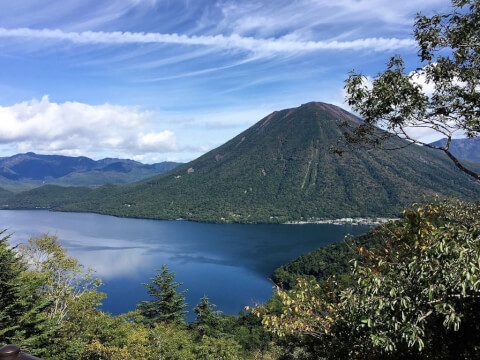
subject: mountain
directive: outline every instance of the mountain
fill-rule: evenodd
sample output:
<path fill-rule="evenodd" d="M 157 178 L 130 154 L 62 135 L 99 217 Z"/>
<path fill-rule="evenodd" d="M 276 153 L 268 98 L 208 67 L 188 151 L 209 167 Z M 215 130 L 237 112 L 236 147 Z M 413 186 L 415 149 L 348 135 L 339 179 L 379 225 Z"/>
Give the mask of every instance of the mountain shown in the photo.
<path fill-rule="evenodd" d="M 147 165 L 132 160 L 108 158 L 96 161 L 86 157 L 72 157 L 56 155 L 41 155 L 30 152 L 0 158 L 0 184 L 6 186 L 38 186 L 44 184 L 52 184 L 76 186 L 96 186 L 108 183 L 123 184 L 138 181 L 170 170 L 179 165 L 178 163 L 169 162 Z"/>
<path fill-rule="evenodd" d="M 274 112 L 223 145 L 187 164 L 182 165 L 167 173 L 129 185 L 103 187 L 75 199 L 68 188 L 50 188 L 48 193 L 55 194 L 54 201 L 37 189 L 13 197 L 6 203 L 11 208 L 25 208 L 35 206 L 50 207 L 58 210 L 87 211 L 123 216 L 164 219 L 180 218 L 199 221 L 268 222 L 282 222 L 290 220 L 373 216 L 380 217 L 397 215 L 401 207 L 421 199 L 422 195 L 430 196 L 437 194 L 467 199 L 480 199 L 480 185 L 456 169 L 452 163 L 444 154 L 414 145 L 395 151 L 356 149 L 339 156 L 330 151 L 342 133 L 342 122 L 357 125 L 361 123 L 360 119 L 336 106 L 312 101 L 299 107 Z"/>
<path fill-rule="evenodd" d="M 458 158 L 473 162 L 480 163 L 480 137 L 474 137 L 476 138 L 462 139 L 452 139 L 450 146 L 450 150 L 453 155 Z M 441 146 L 445 146 L 447 139 L 445 138 L 432 143 L 430 145 Z"/>
<path fill-rule="evenodd" d="M 0 158 L 0 176 L 10 180 L 19 180 L 24 179 L 39 180 L 43 180 L 47 178 L 58 178 L 77 171 L 87 171 L 96 167 L 96 161 L 85 157 L 72 157 L 53 155 L 38 155 L 29 151 L 29 153 L 13 155 L 14 156 Z"/>

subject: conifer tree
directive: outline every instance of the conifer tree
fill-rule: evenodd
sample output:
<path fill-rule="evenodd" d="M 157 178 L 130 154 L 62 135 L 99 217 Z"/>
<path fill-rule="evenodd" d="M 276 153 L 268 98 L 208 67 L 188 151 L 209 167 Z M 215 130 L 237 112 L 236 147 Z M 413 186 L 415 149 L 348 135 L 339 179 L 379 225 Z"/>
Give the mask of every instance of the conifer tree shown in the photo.
<path fill-rule="evenodd" d="M 184 311 L 187 305 L 185 301 L 185 296 L 186 290 L 177 293 L 177 288 L 183 284 L 174 282 L 175 274 L 169 271 L 167 265 L 162 265 L 162 267 L 156 275 L 152 279 L 152 284 L 143 284 L 147 287 L 149 296 L 154 300 L 140 302 L 137 307 L 150 325 L 160 322 L 168 323 L 179 322 L 183 321 L 187 311 Z"/>
<path fill-rule="evenodd" d="M 217 328 L 219 324 L 219 318 L 218 318 L 221 313 L 220 311 L 216 311 L 212 310 L 217 306 L 210 303 L 208 298 L 209 297 L 205 296 L 200 299 L 200 303 L 193 309 L 196 315 L 196 318 L 194 322 L 194 325 L 199 333 L 200 336 L 206 335 L 209 336 L 214 336 Z"/>

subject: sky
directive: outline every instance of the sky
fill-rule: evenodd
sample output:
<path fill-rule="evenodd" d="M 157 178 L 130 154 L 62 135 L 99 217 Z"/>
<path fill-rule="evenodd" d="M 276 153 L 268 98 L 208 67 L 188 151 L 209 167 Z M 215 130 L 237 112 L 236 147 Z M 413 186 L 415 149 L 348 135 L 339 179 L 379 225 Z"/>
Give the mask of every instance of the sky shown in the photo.
<path fill-rule="evenodd" d="M 335 0 L 92 0 L 0 0 L 0 157 L 23 152 L 76 156 L 129 158 L 148 163 L 164 161 L 190 161 L 233 137 L 273 111 L 294 107 L 310 101 L 321 101 L 348 108 L 344 101 L 344 81 L 352 69 L 372 77 L 385 68 L 385 64 L 392 55 L 401 54 L 411 71 L 419 66 L 412 27 L 415 14 L 421 12 L 428 15 L 448 10 L 450 2 L 446 0 Z"/>

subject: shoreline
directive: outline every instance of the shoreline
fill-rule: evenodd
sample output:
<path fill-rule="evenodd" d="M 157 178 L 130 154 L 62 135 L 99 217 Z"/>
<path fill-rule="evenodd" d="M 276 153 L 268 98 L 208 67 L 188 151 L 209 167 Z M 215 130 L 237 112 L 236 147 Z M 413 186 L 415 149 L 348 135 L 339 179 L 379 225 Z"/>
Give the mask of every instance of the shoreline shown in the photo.
<path fill-rule="evenodd" d="M 379 217 L 381 218 L 344 218 L 336 219 L 308 220 L 292 221 L 288 221 L 282 224 L 291 225 L 318 224 L 346 225 L 359 225 L 376 226 L 384 224 L 391 221 L 397 221 L 401 218 L 385 218 Z"/>
<path fill-rule="evenodd" d="M 292 225 L 321 224 L 344 225 L 357 225 L 376 226 L 387 223 L 387 222 L 400 220 L 400 218 L 390 218 L 384 217 L 366 218 L 362 217 L 352 218 L 322 219 L 308 220 L 294 220 L 283 222 L 254 222 L 248 222 L 230 221 L 222 218 L 218 221 L 213 220 L 209 221 L 205 221 L 182 218 L 165 218 L 143 217 L 119 215 L 93 211 L 69 210 L 57 210 L 54 208 L 48 206 L 42 207 L 39 206 L 30 208 L 8 208 L 8 206 L 0 206 L 0 211 L 4 210 L 9 211 L 20 211 L 24 210 L 39 211 L 64 212 L 67 213 L 86 213 L 110 216 L 121 218 L 168 221 L 186 221 L 211 224 L 269 224 Z"/>

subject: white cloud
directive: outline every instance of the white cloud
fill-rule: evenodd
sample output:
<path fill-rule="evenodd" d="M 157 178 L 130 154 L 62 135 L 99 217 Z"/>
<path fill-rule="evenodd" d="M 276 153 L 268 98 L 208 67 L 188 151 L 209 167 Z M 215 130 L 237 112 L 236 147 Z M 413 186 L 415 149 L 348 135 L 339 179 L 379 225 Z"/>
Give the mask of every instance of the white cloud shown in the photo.
<path fill-rule="evenodd" d="M 145 134 L 140 136 L 138 140 L 139 150 L 147 152 L 160 152 L 167 151 L 171 151 L 176 149 L 176 140 L 175 135 L 172 131 L 166 130 L 165 131 Z M 163 150 L 164 151 L 159 151 L 159 149 Z"/>
<path fill-rule="evenodd" d="M 427 81 L 427 78 L 423 70 L 419 71 L 417 70 L 415 71 L 410 72 L 411 79 L 411 83 L 419 85 L 421 87 L 422 91 L 426 96 L 431 97 L 433 94 L 435 90 L 435 83 L 431 81 Z M 436 65 L 431 65 L 434 66 Z"/>
<path fill-rule="evenodd" d="M 428 80 L 427 77 L 426 72 L 428 72 L 428 67 L 436 68 L 437 64 L 433 63 L 423 67 L 422 69 L 413 71 L 408 74 L 411 76 L 411 82 L 415 84 L 420 85 L 422 89 L 422 91 L 426 96 L 431 97 L 434 93 L 436 89 L 435 82 L 432 80 Z M 466 87 L 467 83 L 460 81 L 458 77 L 454 77 L 451 83 L 455 86 L 462 87 Z M 475 90 L 479 90 L 478 86 Z"/>
<path fill-rule="evenodd" d="M 154 127 L 152 112 L 142 111 L 136 107 L 106 104 L 100 105 L 91 105 L 75 102 L 56 103 L 49 100 L 48 96 L 44 96 L 40 101 L 33 100 L 5 107 L 0 106 L 0 123 L 2 127 L 0 134 L 0 144 L 12 147 L 18 151 L 34 151 L 72 155 L 91 155 L 113 152 L 122 152 L 126 154 L 159 153 L 177 151 L 177 143 L 175 134 L 169 130 L 159 130 Z"/>
<path fill-rule="evenodd" d="M 67 41 L 80 44 L 104 44 L 111 45 L 134 44 L 174 44 L 195 46 L 209 46 L 222 49 L 238 49 L 258 53 L 268 54 L 281 53 L 298 53 L 322 50 L 359 50 L 390 51 L 405 48 L 412 48 L 416 42 L 412 39 L 385 38 L 381 37 L 362 38 L 346 41 L 331 40 L 319 41 L 299 41 L 293 40 L 289 37 L 283 38 L 262 38 L 244 37 L 236 34 L 228 35 L 190 36 L 173 33 L 168 34 L 160 33 L 126 32 L 107 32 L 99 31 L 67 32 L 62 30 L 21 28 L 10 29 L 0 28 L 0 37 L 39 39 L 61 41 Z"/>

